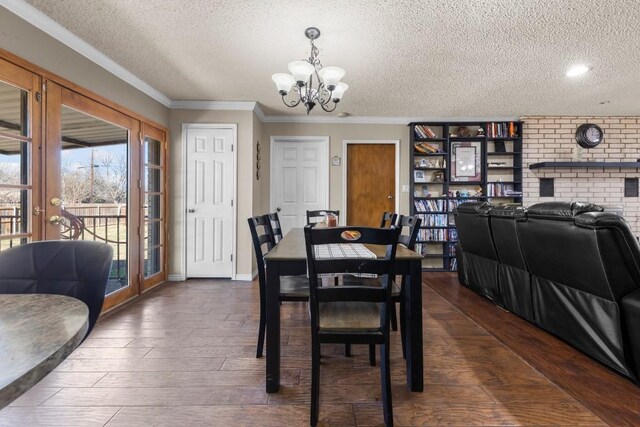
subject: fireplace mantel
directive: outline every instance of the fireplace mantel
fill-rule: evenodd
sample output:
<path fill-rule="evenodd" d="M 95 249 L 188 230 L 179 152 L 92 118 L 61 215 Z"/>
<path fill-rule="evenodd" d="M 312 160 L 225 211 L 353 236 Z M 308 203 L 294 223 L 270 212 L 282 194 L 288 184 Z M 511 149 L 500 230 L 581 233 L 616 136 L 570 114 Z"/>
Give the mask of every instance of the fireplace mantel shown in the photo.
<path fill-rule="evenodd" d="M 543 162 L 530 164 L 529 169 L 558 168 L 640 168 L 640 162 L 599 162 L 585 161 L 581 162 L 567 161 L 561 161 L 559 162 Z"/>

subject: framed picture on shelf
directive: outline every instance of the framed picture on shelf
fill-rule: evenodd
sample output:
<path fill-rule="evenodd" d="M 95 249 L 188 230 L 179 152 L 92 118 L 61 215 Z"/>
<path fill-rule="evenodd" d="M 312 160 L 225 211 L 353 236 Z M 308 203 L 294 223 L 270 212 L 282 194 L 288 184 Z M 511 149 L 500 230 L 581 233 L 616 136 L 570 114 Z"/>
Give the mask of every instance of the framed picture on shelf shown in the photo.
<path fill-rule="evenodd" d="M 422 183 L 427 182 L 426 179 L 424 171 L 420 170 L 414 170 L 414 182 L 418 183 Z"/>
<path fill-rule="evenodd" d="M 480 182 L 482 173 L 481 152 L 481 141 L 470 141 L 468 142 L 453 142 L 451 145 L 451 181 L 464 182 Z"/>

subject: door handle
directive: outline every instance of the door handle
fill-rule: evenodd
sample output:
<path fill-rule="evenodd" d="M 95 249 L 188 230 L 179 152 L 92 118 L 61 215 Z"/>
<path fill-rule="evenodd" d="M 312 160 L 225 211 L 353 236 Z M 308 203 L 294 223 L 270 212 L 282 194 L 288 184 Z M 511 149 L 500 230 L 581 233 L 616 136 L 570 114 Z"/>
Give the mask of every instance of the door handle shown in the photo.
<path fill-rule="evenodd" d="M 388 195 L 387 199 L 388 198 L 389 199 L 393 199 L 393 196 L 392 195 Z"/>
<path fill-rule="evenodd" d="M 281 210 L 280 206 L 279 208 L 278 206 L 276 209 L 277 212 L 280 212 Z"/>
<path fill-rule="evenodd" d="M 45 210 L 40 208 L 39 206 L 35 206 L 33 209 L 33 213 L 35 216 L 39 216 L 41 214 L 45 215 Z"/>
<path fill-rule="evenodd" d="M 52 215 L 49 219 L 50 224 L 55 225 L 59 225 L 61 222 L 61 217 L 57 215 Z"/>
<path fill-rule="evenodd" d="M 195 213 L 195 209 L 188 209 L 188 213 Z"/>

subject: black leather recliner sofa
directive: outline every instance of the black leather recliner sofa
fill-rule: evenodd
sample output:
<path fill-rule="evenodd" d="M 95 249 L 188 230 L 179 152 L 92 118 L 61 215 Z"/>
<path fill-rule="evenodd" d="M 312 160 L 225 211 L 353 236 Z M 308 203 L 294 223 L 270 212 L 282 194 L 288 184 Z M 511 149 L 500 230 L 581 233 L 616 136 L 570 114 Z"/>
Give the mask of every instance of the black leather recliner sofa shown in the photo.
<path fill-rule="evenodd" d="M 640 246 L 624 219 L 610 213 L 604 213 L 601 206 L 577 202 L 548 202 L 534 205 L 527 209 L 512 207 L 495 207 L 486 203 L 464 203 L 454 212 L 461 249 L 463 272 L 459 275 L 464 285 L 491 299 L 497 304 L 561 338 L 583 352 L 615 370 L 637 381 L 640 373 Z"/>

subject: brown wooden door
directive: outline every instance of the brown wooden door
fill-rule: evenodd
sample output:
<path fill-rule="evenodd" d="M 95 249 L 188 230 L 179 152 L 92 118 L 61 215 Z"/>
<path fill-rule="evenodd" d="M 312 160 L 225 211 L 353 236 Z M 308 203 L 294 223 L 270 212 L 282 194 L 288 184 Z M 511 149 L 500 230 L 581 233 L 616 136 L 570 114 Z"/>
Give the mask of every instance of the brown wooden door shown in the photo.
<path fill-rule="evenodd" d="M 395 211 L 395 144 L 347 144 L 347 225 L 354 225 L 379 227 L 383 211 Z"/>

